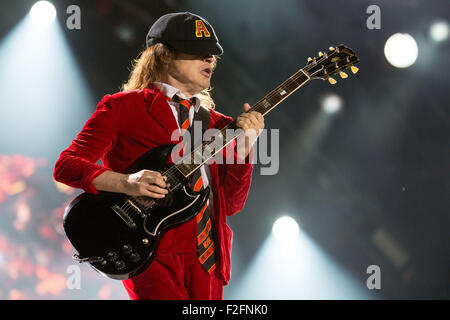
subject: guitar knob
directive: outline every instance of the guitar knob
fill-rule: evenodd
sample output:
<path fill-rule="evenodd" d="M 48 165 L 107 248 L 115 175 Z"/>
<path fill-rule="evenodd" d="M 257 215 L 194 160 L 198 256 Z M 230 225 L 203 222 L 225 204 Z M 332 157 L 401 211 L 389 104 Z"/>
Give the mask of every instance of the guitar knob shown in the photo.
<path fill-rule="evenodd" d="M 120 270 L 119 271 L 124 269 L 125 267 L 125 262 L 121 260 L 117 260 L 119 261 L 116 261 L 114 265 L 116 270 Z"/>
<path fill-rule="evenodd" d="M 107 255 L 106 259 L 109 261 L 111 261 L 111 262 L 116 260 L 118 257 L 117 253 L 115 252 L 109 252 Z"/>
<path fill-rule="evenodd" d="M 138 262 L 140 259 L 140 255 L 137 253 L 132 253 L 129 257 L 130 261 L 132 261 L 134 263 Z"/>
<path fill-rule="evenodd" d="M 132 251 L 132 246 L 128 244 L 126 244 L 122 246 L 122 252 L 126 255 L 130 254 Z"/>

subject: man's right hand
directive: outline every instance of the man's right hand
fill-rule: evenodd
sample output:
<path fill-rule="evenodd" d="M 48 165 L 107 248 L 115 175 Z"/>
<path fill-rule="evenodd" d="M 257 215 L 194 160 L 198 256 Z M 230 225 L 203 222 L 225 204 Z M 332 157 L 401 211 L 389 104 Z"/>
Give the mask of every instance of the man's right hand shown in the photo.
<path fill-rule="evenodd" d="M 145 169 L 138 172 L 132 174 L 126 175 L 123 180 L 123 193 L 133 196 L 145 196 L 158 199 L 163 198 L 168 192 L 167 188 L 170 184 L 166 183 L 167 178 L 160 173 L 156 171 L 148 170 Z"/>

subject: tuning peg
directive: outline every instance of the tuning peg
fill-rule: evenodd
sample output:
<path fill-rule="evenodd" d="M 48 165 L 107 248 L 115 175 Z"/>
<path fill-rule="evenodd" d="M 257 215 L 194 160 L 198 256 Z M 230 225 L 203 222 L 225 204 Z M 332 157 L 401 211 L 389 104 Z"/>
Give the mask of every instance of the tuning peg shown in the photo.
<path fill-rule="evenodd" d="M 340 73 L 339 71 L 339 75 L 342 76 L 340 77 L 344 79 L 348 77 L 348 76 L 345 72 L 341 71 Z"/>
<path fill-rule="evenodd" d="M 334 47 L 330 46 L 329 49 L 330 51 L 334 51 L 336 49 Z"/>
<path fill-rule="evenodd" d="M 351 66 L 351 70 L 353 74 L 356 74 L 358 71 L 360 69 L 355 66 Z"/>
<path fill-rule="evenodd" d="M 323 54 L 320 50 L 318 53 L 319 56 L 323 56 Z"/>
<path fill-rule="evenodd" d="M 313 60 L 311 57 L 308 57 L 307 61 L 310 62 Z"/>
<path fill-rule="evenodd" d="M 328 79 L 329 83 L 333 85 L 337 83 L 337 82 L 334 78 L 330 77 L 328 77 Z"/>

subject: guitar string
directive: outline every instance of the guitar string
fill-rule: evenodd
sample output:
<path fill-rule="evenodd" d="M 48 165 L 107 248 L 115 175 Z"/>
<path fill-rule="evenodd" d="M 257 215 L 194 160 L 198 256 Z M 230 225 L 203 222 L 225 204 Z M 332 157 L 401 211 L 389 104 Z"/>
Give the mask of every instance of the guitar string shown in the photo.
<path fill-rule="evenodd" d="M 316 67 L 318 63 L 320 64 L 321 58 L 315 64 L 311 63 L 306 66 L 298 71 L 292 76 L 285 81 L 274 89 L 265 97 L 259 101 L 253 106 L 252 110 L 254 111 L 258 110 L 263 106 L 259 104 L 265 100 L 271 100 L 275 95 L 279 94 L 281 88 L 287 88 L 291 93 L 300 87 L 297 81 L 299 78 L 306 76 L 308 79 L 316 73 L 324 69 L 324 65 L 318 70 L 310 75 L 305 73 L 304 71 L 308 72 L 310 70 L 314 67 Z M 170 178 L 175 178 L 171 176 L 177 172 L 177 171 L 184 175 L 184 172 L 180 172 L 180 170 L 174 165 L 167 170 L 162 174 Z M 192 154 L 200 149 L 197 147 L 188 155 L 192 159 Z M 132 206 L 126 202 L 125 210 L 128 211 Z M 223 131 L 228 128 L 230 124 L 220 130 L 220 132 L 223 136 Z M 292 89 L 291 85 L 290 81 L 296 82 Z M 200 148 L 205 148 L 209 145 L 202 144 Z M 268 112 L 276 106 L 276 105 L 271 104 L 271 109 L 266 112 Z M 233 140 L 232 138 L 230 141 L 226 141 L 225 146 Z M 322 59 L 329 59 L 329 56 L 324 56 Z M 131 198 L 136 199 L 135 196 Z M 300 85 L 304 83 L 303 81 Z M 154 201 L 152 198 L 152 202 Z"/>
<path fill-rule="evenodd" d="M 292 80 L 298 84 L 296 80 L 300 79 L 303 75 L 307 77 L 305 73 L 301 72 L 304 68 L 306 72 L 310 70 L 311 64 L 310 64 L 296 72 L 295 74 L 286 80 L 262 99 L 253 106 L 252 110 L 258 110 L 259 104 L 263 100 L 268 99 L 269 100 L 274 97 L 278 90 L 283 87 L 288 87 L 288 90 L 292 91 L 296 89 L 290 89 L 288 82 Z M 184 175 L 184 172 L 180 172 L 180 170 L 174 165 L 163 173 L 163 175 L 168 177 L 168 179 L 171 178 L 175 180 L 173 176 L 177 171 Z M 131 209 L 131 205 L 126 200 L 125 207 L 121 209 L 127 210 Z M 189 154 L 184 157 L 192 157 L 192 156 L 196 150 L 197 152 L 199 148 L 197 147 Z M 223 131 L 228 128 L 230 124 L 220 130 L 220 132 L 223 136 Z M 199 147 L 203 148 L 204 146 L 203 144 Z M 231 140 L 229 142 L 225 143 L 225 147 Z M 136 199 L 135 196 L 131 198 Z"/>
<path fill-rule="evenodd" d="M 324 70 L 331 64 L 325 65 L 320 61 L 323 59 L 327 60 L 333 56 L 333 54 L 327 54 L 317 60 L 314 64 L 311 63 L 301 69 L 288 79 L 273 90 L 266 96 L 256 103 L 249 111 L 258 111 L 261 109 L 263 116 L 269 112 L 285 99 L 302 85 L 307 81 L 305 81 L 299 84 L 296 80 L 300 79 L 302 76 L 306 76 L 309 80 L 314 74 Z M 209 141 L 207 144 L 206 142 L 195 148 L 191 153 L 182 158 L 188 158 L 193 159 L 193 154 L 199 151 L 203 154 L 203 149 L 209 146 Z M 275 96 L 279 97 L 280 93 L 280 89 L 285 89 L 287 88 L 290 92 L 286 96 L 277 102 L 274 103 L 270 100 Z M 342 69 L 352 64 L 350 62 L 337 68 L 338 63 L 345 59 L 340 59 L 332 64 L 336 65 L 336 70 L 329 74 L 337 73 L 339 69 L 343 70 Z M 321 68 L 317 70 L 311 74 L 307 74 L 303 71 L 308 71 L 317 66 L 318 64 L 322 64 Z M 268 109 L 260 103 L 268 99 L 270 103 L 270 108 Z M 236 121 L 232 121 L 232 122 L 220 130 L 220 134 L 224 135 L 224 131 Z M 222 149 L 236 137 L 233 137 L 230 141 L 226 141 L 221 148 Z M 190 170 L 191 172 L 187 176 L 200 167 L 201 166 L 197 166 L 194 170 Z M 295 84 L 289 83 L 291 81 L 295 82 Z M 187 174 L 184 172 L 180 172 L 184 175 Z M 218 137 L 218 134 L 214 135 Z M 201 164 L 205 162 L 204 160 Z M 293 88 L 290 86 L 293 85 Z"/>
<path fill-rule="evenodd" d="M 305 81 L 299 84 L 297 81 L 302 77 L 307 77 L 306 81 L 315 75 L 314 74 L 323 70 L 327 68 L 323 64 L 323 60 L 329 59 L 332 55 L 326 54 L 319 58 L 320 59 L 315 58 L 315 63 L 311 62 L 297 72 L 275 88 L 271 92 L 256 103 L 249 111 L 256 111 L 262 108 L 264 109 L 261 111 L 266 111 L 264 106 L 261 105 L 262 101 L 269 100 L 280 94 L 278 90 L 287 88 L 290 92 L 290 94 L 301 86 Z M 173 175 L 177 173 L 184 174 L 181 170 L 176 167 L 177 164 L 174 164 L 168 169 L 163 173 L 163 175 L 174 180 L 177 180 Z M 199 148 L 203 148 L 209 145 L 202 144 L 194 149 L 189 155 L 184 156 L 181 160 L 186 157 L 192 157 L 195 151 L 199 151 Z M 223 136 L 224 131 L 229 128 L 231 124 L 235 123 L 236 119 L 229 124 L 220 130 L 219 133 Z M 321 68 L 310 74 L 307 72 L 314 67 L 318 67 L 316 66 L 321 64 Z M 125 205 L 126 210 L 127 210 L 133 207 L 126 200 Z M 265 114 L 272 110 L 275 106 L 281 102 L 282 100 L 275 105 L 270 104 L 270 108 Z M 236 137 L 233 137 L 230 141 L 226 141 L 225 145 L 220 149 L 222 149 Z M 131 196 L 132 199 L 136 199 L 139 204 L 140 202 L 135 196 Z M 296 82 L 294 84 L 288 83 L 290 81 Z M 293 89 L 289 86 L 293 85 Z M 149 207 L 145 207 L 144 211 Z M 332 52 L 336 54 L 336 51 Z M 335 62 L 336 65 L 339 62 Z M 214 135 L 218 137 L 218 134 Z M 152 200 L 153 202 L 156 200 L 152 199 Z M 336 69 L 335 73 L 338 71 Z M 340 59 L 339 61 L 344 60 Z"/>
<path fill-rule="evenodd" d="M 300 87 L 298 82 L 296 81 L 302 77 L 306 76 L 307 78 L 311 76 L 301 71 L 308 71 L 312 68 L 307 68 L 317 66 L 316 64 L 314 65 L 308 64 L 308 65 L 296 72 L 296 73 L 274 89 L 267 95 L 255 104 L 249 111 L 258 111 L 262 109 L 261 111 L 268 111 L 266 112 L 259 112 L 264 115 L 271 110 L 265 110 L 266 108 L 260 104 L 265 100 L 269 100 L 271 103 L 271 108 L 275 107 L 274 103 L 270 101 L 274 97 L 279 95 L 280 89 L 288 89 L 290 92 L 285 98 L 295 90 Z M 181 163 L 182 159 L 190 157 L 191 161 L 194 155 L 195 158 L 195 152 L 202 150 L 210 144 L 203 144 L 195 148 L 190 154 L 183 157 L 180 161 Z M 236 121 L 232 121 L 232 122 L 223 128 L 219 131 L 222 137 L 227 128 Z M 291 84 L 289 81 L 295 82 L 295 83 L 292 89 Z M 234 139 L 233 137 L 230 141 L 226 141 L 225 146 Z M 176 168 L 173 168 L 179 171 L 183 171 Z M 318 72 L 324 69 L 320 69 L 316 71 Z M 185 172 L 180 172 L 184 175 L 185 175 Z M 280 103 L 282 100 L 276 103 L 276 104 Z M 214 135 L 218 136 L 219 134 Z M 324 59 L 328 59 L 328 57 Z"/>
<path fill-rule="evenodd" d="M 324 65 L 318 70 L 311 75 L 304 73 L 312 69 L 313 67 L 317 67 L 317 65 L 322 63 L 322 59 L 323 60 L 329 59 L 331 55 L 326 55 L 314 61 L 317 63 L 310 63 L 306 66 L 298 71 L 281 84 L 274 89 L 267 95 L 255 104 L 251 110 L 256 111 L 264 107 L 259 104 L 265 100 L 270 100 L 275 97 L 279 95 L 279 90 L 283 88 L 287 88 L 291 93 L 299 88 L 299 84 L 296 80 L 306 76 L 309 80 L 315 73 L 324 69 Z M 163 173 L 163 175 L 174 180 L 176 179 L 172 176 L 177 172 L 179 172 L 184 175 L 185 173 L 178 169 L 175 164 Z M 189 154 L 184 157 L 190 157 L 191 160 L 194 152 L 199 151 L 199 148 L 206 148 L 208 145 L 203 144 L 196 148 Z M 231 123 L 220 130 L 220 134 L 223 136 L 224 131 L 235 121 L 232 121 Z M 126 208 L 130 210 L 131 205 L 126 202 Z M 232 140 L 226 142 L 222 149 L 229 143 L 235 138 L 231 139 Z M 277 105 L 271 104 L 271 109 L 266 112 L 268 112 Z M 291 81 L 295 82 L 295 84 L 288 83 Z M 131 198 L 136 199 L 135 196 Z M 300 85 L 304 83 L 303 81 Z M 293 88 L 290 86 L 293 85 Z"/>

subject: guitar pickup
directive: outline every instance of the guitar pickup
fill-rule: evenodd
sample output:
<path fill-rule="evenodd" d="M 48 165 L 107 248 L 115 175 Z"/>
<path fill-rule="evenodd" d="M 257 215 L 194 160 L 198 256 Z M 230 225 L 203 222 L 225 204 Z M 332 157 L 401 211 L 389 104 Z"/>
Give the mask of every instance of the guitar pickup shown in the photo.
<path fill-rule="evenodd" d="M 146 214 L 142 211 L 140 207 L 131 200 L 129 200 L 131 199 L 127 200 L 127 202 L 133 209 L 134 207 L 135 212 L 140 215 L 141 218 L 145 218 L 146 216 Z"/>
<path fill-rule="evenodd" d="M 125 222 L 128 226 L 129 227 L 133 229 L 136 228 L 136 224 L 128 214 L 121 208 L 117 205 L 113 205 L 115 206 L 112 206 L 113 211 Z"/>

